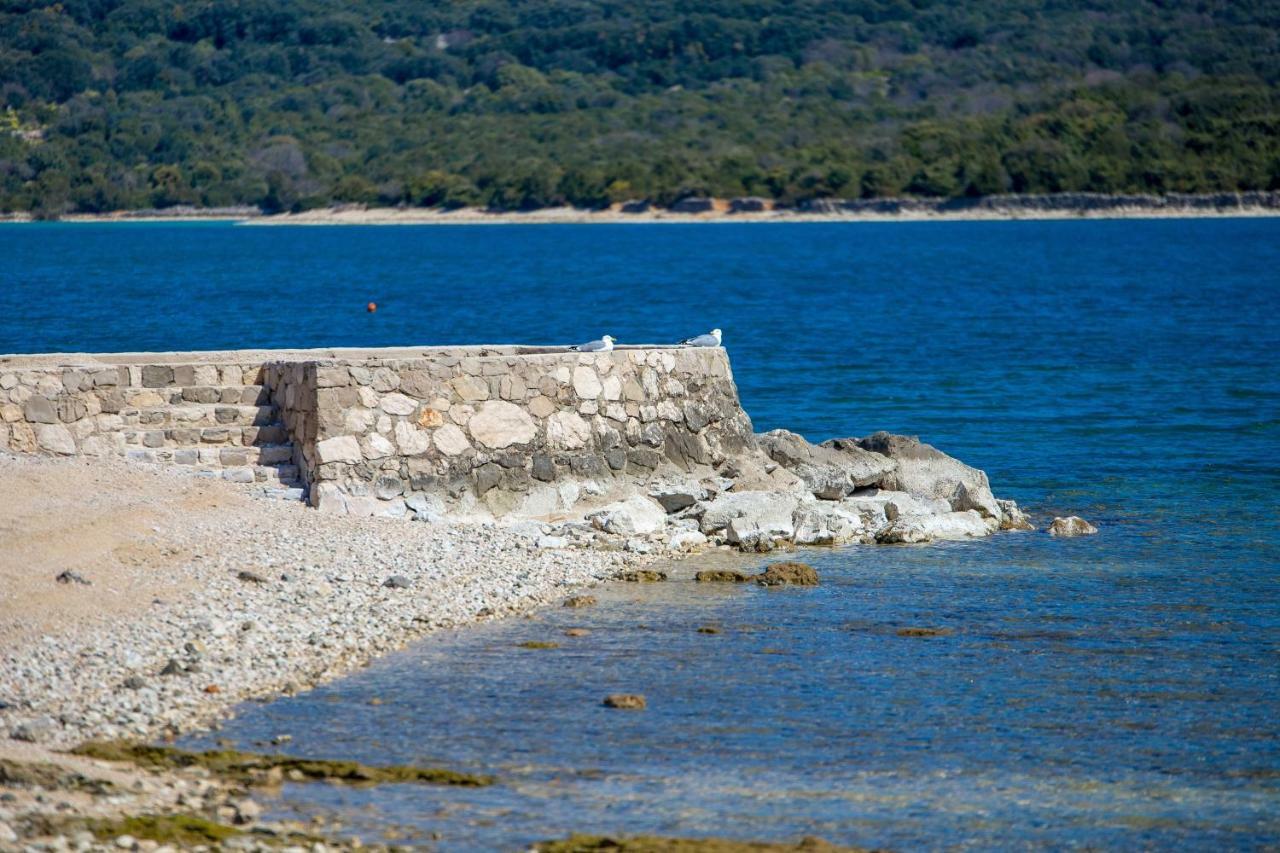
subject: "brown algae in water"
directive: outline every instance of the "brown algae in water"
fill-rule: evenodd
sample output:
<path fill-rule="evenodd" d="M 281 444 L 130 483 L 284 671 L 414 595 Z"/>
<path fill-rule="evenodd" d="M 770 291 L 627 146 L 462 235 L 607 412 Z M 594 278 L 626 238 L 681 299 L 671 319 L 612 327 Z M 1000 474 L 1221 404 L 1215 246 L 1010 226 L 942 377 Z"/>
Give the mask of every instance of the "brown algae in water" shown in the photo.
<path fill-rule="evenodd" d="M 494 782 L 491 776 L 469 774 L 438 768 L 425 768 L 401 765 L 377 767 L 350 761 L 299 758 L 280 755 L 269 755 L 232 750 L 188 751 L 175 748 L 127 742 L 91 742 L 75 747 L 73 754 L 104 760 L 129 763 L 146 769 L 165 770 L 197 766 L 205 768 L 217 776 L 246 784 L 263 783 L 276 771 L 293 781 L 334 781 L 357 785 L 372 785 L 390 783 L 417 783 L 472 787 L 488 786 Z"/>
<path fill-rule="evenodd" d="M 565 839 L 540 842 L 532 848 L 539 853 L 866 853 L 866 848 L 837 846 L 818 838 L 806 837 L 796 842 L 756 842 L 714 838 L 689 839 L 652 836 L 620 837 L 574 834 Z"/>

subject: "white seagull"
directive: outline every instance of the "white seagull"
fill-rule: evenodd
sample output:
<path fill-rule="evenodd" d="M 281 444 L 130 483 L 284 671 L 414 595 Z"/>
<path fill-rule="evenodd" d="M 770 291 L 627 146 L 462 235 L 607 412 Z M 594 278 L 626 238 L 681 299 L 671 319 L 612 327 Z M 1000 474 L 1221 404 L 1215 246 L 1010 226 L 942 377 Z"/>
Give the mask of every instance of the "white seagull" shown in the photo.
<path fill-rule="evenodd" d="M 686 339 L 680 342 L 683 345 L 699 347 L 716 347 L 721 346 L 722 334 L 721 329 L 717 328 L 712 330 L 709 334 L 705 334 Z"/>
<path fill-rule="evenodd" d="M 585 352 L 610 352 L 614 347 L 614 338 L 609 335 L 604 335 L 601 339 L 570 347 L 570 351 Z"/>

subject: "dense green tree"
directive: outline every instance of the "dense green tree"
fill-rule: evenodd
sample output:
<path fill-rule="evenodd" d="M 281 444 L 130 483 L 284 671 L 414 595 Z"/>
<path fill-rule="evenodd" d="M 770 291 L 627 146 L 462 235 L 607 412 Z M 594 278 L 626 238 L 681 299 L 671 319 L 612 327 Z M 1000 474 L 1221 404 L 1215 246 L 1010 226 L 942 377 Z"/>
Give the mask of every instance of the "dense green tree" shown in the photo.
<path fill-rule="evenodd" d="M 599 0 L 479 0 L 409 3 L 392 0 L 234 0 L 23 0 L 0 5 L 0 207 L 56 214 L 154 206 L 258 204 L 274 212 L 340 202 L 524 209 L 566 203 L 590 208 L 637 197 L 667 204 L 687 195 L 765 195 L 789 204 L 830 197 L 971 196 L 1005 192 L 1194 192 L 1280 188 L 1280 4 L 1158 0 L 980 0 L 963 4 L 933 0 Z"/>

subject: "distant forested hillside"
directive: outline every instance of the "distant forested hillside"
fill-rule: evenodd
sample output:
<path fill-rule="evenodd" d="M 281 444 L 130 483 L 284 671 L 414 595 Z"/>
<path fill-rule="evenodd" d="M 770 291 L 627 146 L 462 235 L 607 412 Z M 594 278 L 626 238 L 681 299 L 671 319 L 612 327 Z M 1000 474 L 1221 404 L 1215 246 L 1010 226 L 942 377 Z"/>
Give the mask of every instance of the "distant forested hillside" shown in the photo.
<path fill-rule="evenodd" d="M 484 205 L 510 209 L 648 198 L 661 204 L 686 195 L 762 195 L 788 202 L 820 197 L 939 196 L 1076 191 L 1164 193 L 1280 188 L 1280 3 L 1275 0 L 549 0 L 0 0 L 0 210 L 93 211 L 178 205 L 258 204 L 269 210 L 309 208 L 338 201 L 420 205 Z"/>

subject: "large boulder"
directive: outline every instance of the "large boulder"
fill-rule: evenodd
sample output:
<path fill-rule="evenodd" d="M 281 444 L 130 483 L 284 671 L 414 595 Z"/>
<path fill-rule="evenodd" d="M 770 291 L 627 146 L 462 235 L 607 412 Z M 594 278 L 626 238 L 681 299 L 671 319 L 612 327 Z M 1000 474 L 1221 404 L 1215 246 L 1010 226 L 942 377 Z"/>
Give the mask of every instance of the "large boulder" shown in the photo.
<path fill-rule="evenodd" d="M 839 545 L 863 539 L 866 529 L 865 521 L 859 512 L 848 510 L 839 505 L 824 502 L 801 506 L 793 515 L 795 545 Z"/>
<path fill-rule="evenodd" d="M 767 492 L 730 492 L 719 496 L 703 506 L 700 521 L 701 531 L 706 535 L 719 537 L 746 550 L 768 550 L 775 542 L 792 540 L 795 532 L 793 516 L 801 501 L 795 494 Z"/>
<path fill-rule="evenodd" d="M 893 520 L 876 534 L 876 541 L 881 544 L 906 544 L 931 542 L 937 540 L 952 540 L 983 537 L 991 533 L 990 520 L 983 517 L 974 509 L 940 514 L 900 516 Z"/>
<path fill-rule="evenodd" d="M 870 452 L 855 445 L 813 445 L 799 435 L 785 430 L 778 429 L 756 436 L 757 444 L 773 460 L 801 478 L 807 487 L 816 497 L 826 500 L 839 500 L 859 488 L 880 484 L 897 469 L 897 463 L 886 455 Z"/>
<path fill-rule="evenodd" d="M 855 446 L 895 461 L 896 469 L 881 482 L 883 488 L 905 491 L 921 497 L 947 499 L 953 511 L 973 510 L 985 518 L 1002 519 L 1003 514 L 990 488 L 987 476 L 983 471 L 964 464 L 914 437 L 878 432 L 864 439 L 835 439 L 822 445 L 839 449 Z"/>
<path fill-rule="evenodd" d="M 625 500 L 608 505 L 592 513 L 588 517 L 592 524 L 599 529 L 609 533 L 621 535 L 645 535 L 661 530 L 665 525 L 667 513 L 658 503 L 641 495 L 633 495 Z"/>

